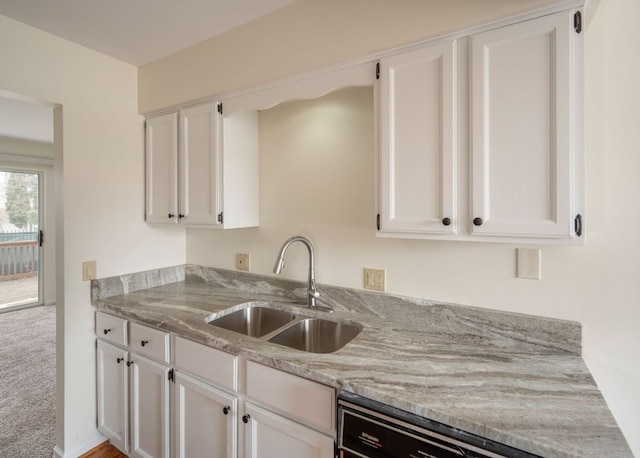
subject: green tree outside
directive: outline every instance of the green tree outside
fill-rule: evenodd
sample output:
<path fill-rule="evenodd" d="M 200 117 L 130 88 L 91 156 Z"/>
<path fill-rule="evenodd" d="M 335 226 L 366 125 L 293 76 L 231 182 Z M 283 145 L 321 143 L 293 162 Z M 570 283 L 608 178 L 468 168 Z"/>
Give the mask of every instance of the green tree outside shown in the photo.
<path fill-rule="evenodd" d="M 36 174 L 22 173 L 11 173 L 7 181 L 6 194 L 6 211 L 9 218 L 9 222 L 18 228 L 30 230 L 38 224 L 38 177 Z"/>

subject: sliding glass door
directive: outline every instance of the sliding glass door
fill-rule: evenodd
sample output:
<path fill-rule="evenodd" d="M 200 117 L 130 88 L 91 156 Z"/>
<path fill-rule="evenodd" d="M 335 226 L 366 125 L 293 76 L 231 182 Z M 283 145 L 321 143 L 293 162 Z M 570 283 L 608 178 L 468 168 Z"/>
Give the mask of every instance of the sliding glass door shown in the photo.
<path fill-rule="evenodd" d="M 43 241 L 42 218 L 42 172 L 0 169 L 0 313 L 43 303 L 42 282 L 42 247 Z"/>

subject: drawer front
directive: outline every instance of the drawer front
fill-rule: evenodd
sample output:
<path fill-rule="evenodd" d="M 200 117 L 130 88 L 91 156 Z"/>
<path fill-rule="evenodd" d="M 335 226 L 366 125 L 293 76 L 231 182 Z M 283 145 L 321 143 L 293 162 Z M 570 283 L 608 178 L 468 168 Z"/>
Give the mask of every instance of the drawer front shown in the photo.
<path fill-rule="evenodd" d="M 176 336 L 174 341 L 173 352 L 174 350 L 173 360 L 175 368 L 191 374 L 210 382 L 233 391 L 238 391 L 238 357 L 228 353 Z"/>
<path fill-rule="evenodd" d="M 118 345 L 124 346 L 128 346 L 127 320 L 116 316 L 97 311 L 96 314 L 96 335 L 100 338 Z"/>
<path fill-rule="evenodd" d="M 330 387 L 290 374 L 256 363 L 247 361 L 247 396 L 253 400 L 291 418 L 321 431 L 331 434 L 335 434 L 335 390 Z"/>
<path fill-rule="evenodd" d="M 129 348 L 135 353 L 146 356 L 152 359 L 166 363 L 170 363 L 169 342 L 169 333 L 132 322 L 130 326 L 130 343 Z"/>

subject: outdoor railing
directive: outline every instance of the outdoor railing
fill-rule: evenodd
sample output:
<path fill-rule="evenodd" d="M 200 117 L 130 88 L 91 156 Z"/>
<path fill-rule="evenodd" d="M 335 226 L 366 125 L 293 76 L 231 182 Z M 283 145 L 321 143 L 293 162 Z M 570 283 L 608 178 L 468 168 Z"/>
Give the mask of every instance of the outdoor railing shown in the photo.
<path fill-rule="evenodd" d="M 24 241 L 6 242 L 0 243 L 0 281 L 5 280 L 10 280 L 37 275 L 38 249 L 36 240 Z"/>

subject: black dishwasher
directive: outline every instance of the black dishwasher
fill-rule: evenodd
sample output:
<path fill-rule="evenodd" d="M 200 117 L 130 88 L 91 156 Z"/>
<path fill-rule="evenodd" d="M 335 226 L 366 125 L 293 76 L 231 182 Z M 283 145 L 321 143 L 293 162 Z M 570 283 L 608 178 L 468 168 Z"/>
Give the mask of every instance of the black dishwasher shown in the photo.
<path fill-rule="evenodd" d="M 338 446 L 341 458 L 402 458 L 497 457 L 532 458 L 538 456 L 460 430 L 378 402 L 344 391 L 338 397 Z"/>

